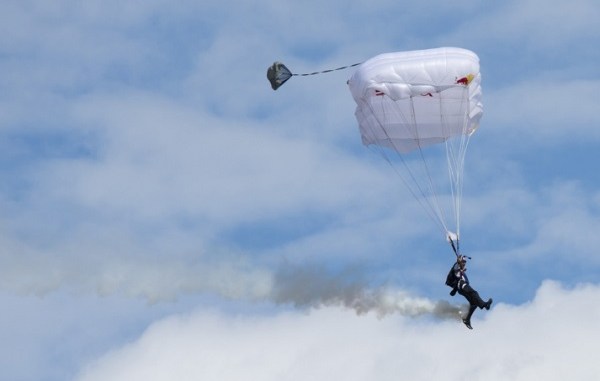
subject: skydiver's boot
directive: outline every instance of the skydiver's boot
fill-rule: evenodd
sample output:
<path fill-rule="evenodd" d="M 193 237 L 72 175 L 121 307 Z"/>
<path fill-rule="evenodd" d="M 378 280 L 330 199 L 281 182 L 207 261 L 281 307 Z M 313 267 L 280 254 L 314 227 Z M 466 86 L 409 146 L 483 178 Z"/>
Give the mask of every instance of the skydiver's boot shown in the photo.
<path fill-rule="evenodd" d="M 465 324 L 468 329 L 473 329 L 471 325 L 470 321 L 466 320 L 467 319 L 462 319 L 463 323 Z"/>
<path fill-rule="evenodd" d="M 485 302 L 484 308 L 487 310 L 489 310 L 491 306 L 492 302 L 493 304 L 493 299 L 491 298 L 490 297 L 486 303 Z"/>

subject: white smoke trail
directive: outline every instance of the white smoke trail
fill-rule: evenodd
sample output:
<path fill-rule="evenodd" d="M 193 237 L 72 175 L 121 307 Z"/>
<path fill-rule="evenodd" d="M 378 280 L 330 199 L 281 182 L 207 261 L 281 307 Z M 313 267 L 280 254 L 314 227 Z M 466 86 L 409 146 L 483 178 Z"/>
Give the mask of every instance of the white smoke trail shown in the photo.
<path fill-rule="evenodd" d="M 427 315 L 443 319 L 458 319 L 465 306 L 413 296 L 407 292 L 389 287 L 372 287 L 364 279 L 368 276 L 359 269 L 331 272 L 315 266 L 284 266 L 275 271 L 236 257 L 205 262 L 187 263 L 182 260 L 156 261 L 127 260 L 120 258 L 106 258 L 102 261 L 90 262 L 80 258 L 72 257 L 50 261 L 33 260 L 31 253 L 23 252 L 21 256 L 9 258 L 0 254 L 0 289 L 11 290 L 24 294 L 43 295 L 62 288 L 91 292 L 101 295 L 122 294 L 130 297 L 145 299 L 151 304 L 174 300 L 183 295 L 214 294 L 229 300 L 265 301 L 281 304 L 289 304 L 299 308 L 318 308 L 324 306 L 339 306 L 354 310 L 357 314 L 374 313 L 382 317 L 391 313 L 414 317 Z"/>
<path fill-rule="evenodd" d="M 280 271 L 275 278 L 272 297 L 276 303 L 289 303 L 299 307 L 317 308 L 321 306 L 337 305 L 352 309 L 358 314 L 373 312 L 381 317 L 396 313 L 406 316 L 414 317 L 428 315 L 443 319 L 459 319 L 461 312 L 465 310 L 465 306 L 453 305 L 446 301 L 434 301 L 424 298 L 411 296 L 408 292 L 387 287 L 370 288 L 361 278 L 360 274 L 345 272 L 333 275 L 314 267 L 292 267 Z"/>

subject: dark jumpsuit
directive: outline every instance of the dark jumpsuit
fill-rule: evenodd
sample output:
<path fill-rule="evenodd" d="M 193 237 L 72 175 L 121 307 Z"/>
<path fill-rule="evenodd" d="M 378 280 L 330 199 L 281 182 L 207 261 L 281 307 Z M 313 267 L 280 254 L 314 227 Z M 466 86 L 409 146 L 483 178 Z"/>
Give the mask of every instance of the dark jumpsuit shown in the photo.
<path fill-rule="evenodd" d="M 467 276 L 465 272 L 467 270 L 461 268 L 457 261 L 450 270 L 446 282 L 448 286 L 452 287 L 451 295 L 453 295 L 457 292 L 464 297 L 469 302 L 470 306 L 468 314 L 463 320 L 470 322 L 471 317 L 476 308 L 479 307 L 480 309 L 487 308 L 489 309 L 489 305 L 490 301 L 487 302 L 483 301 L 478 292 L 471 287 Z"/>

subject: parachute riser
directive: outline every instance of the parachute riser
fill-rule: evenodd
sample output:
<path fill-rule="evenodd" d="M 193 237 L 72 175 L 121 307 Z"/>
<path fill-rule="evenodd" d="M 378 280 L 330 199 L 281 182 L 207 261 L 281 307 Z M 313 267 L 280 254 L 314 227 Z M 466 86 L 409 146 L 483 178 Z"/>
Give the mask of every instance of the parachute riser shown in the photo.
<path fill-rule="evenodd" d="M 448 235 L 448 239 L 450 243 L 453 250 L 453 251 L 458 258 L 459 254 L 459 248 L 458 246 L 459 244 L 457 239 L 456 245 L 453 239 L 449 236 Z"/>
<path fill-rule="evenodd" d="M 458 239 L 455 243 L 454 240 L 449 236 L 448 235 L 448 239 L 455 254 L 457 258 L 461 257 L 461 256 L 470 260 L 473 259 L 469 256 L 467 256 L 460 254 L 459 243 Z"/>

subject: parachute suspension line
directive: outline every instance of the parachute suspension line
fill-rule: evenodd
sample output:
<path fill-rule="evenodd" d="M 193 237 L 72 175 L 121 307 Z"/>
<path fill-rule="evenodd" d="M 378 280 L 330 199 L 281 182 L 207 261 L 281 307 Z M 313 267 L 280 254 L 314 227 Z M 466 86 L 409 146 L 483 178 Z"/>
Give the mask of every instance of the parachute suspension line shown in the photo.
<path fill-rule="evenodd" d="M 459 203 L 460 197 L 457 190 L 457 184 L 459 181 L 458 177 L 460 172 L 457 168 L 457 160 L 452 137 L 445 140 L 447 164 L 450 185 L 453 211 L 454 212 L 455 224 L 454 228 L 458 237 L 457 242 L 460 236 L 459 213 L 460 208 Z M 444 136 L 449 136 L 448 131 L 449 123 L 445 116 L 444 109 L 444 94 L 440 91 L 439 96 L 440 126 L 441 124 Z M 450 238 L 453 248 L 456 252 L 452 238 Z M 447 233 L 449 238 L 450 236 L 449 231 Z"/>
<path fill-rule="evenodd" d="M 463 180 L 464 160 L 467 144 L 468 146 L 468 138 L 461 137 L 460 147 L 457 156 L 453 156 L 451 162 L 452 160 L 454 166 L 451 166 L 449 160 L 449 168 L 452 172 L 449 174 L 452 176 L 451 180 L 451 184 L 454 200 L 454 206 L 456 222 L 456 233 L 460 238 L 460 220 L 463 186 Z"/>
<path fill-rule="evenodd" d="M 425 211 L 429 217 L 438 227 L 444 233 L 448 232 L 444 221 L 436 211 L 430 200 L 408 164 L 394 141 L 385 128 L 383 122 L 377 118 L 375 118 L 379 129 L 385 134 L 387 140 L 396 153 L 403 165 L 405 170 L 412 182 L 408 181 L 403 173 L 400 172 L 382 146 L 378 145 L 374 145 L 376 149 L 379 153 L 390 166 L 405 185 L 413 197 Z M 375 126 L 369 125 L 369 132 L 374 139 L 377 135 L 375 132 Z M 374 110 L 372 104 L 368 103 L 372 115 L 376 116 L 377 114 Z M 382 115 L 386 116 L 387 110 L 382 102 Z M 401 118 L 406 119 L 405 115 L 400 113 Z M 418 194 L 422 196 L 420 198 Z"/>
<path fill-rule="evenodd" d="M 414 102 L 415 98 L 419 99 L 419 97 L 410 97 L 410 109 L 407 111 L 408 117 L 401 112 L 397 114 L 403 121 L 406 128 L 407 133 L 412 136 L 419 152 L 421 163 L 422 173 L 426 175 L 429 193 L 425 192 L 421 187 L 419 182 L 413 179 L 418 184 L 422 197 L 426 200 L 431 212 L 435 217 L 443 233 L 447 233 L 448 229 L 446 223 L 446 219 L 444 215 L 443 210 L 440 206 L 436 190 L 427 161 L 420 142 L 419 130 L 417 126 L 415 106 Z M 412 174 L 411 167 L 405 164 L 408 172 Z M 397 149 L 398 157 L 402 157 Z"/>
<path fill-rule="evenodd" d="M 416 186 L 423 197 L 421 198 L 418 196 L 416 191 L 410 183 L 398 169 L 382 147 L 377 146 L 376 149 L 379 153 L 390 166 L 396 174 L 403 182 L 413 197 L 425 211 L 432 221 L 436 224 L 441 231 L 445 233 L 447 230 L 444 226 L 442 222 L 437 217 L 430 202 L 424 203 L 422 199 L 426 198 L 424 193 L 418 183 Z M 406 169 L 408 167 L 406 163 L 402 157 L 401 159 Z M 415 179 L 414 178 L 413 174 L 407 169 L 411 178 Z"/>
<path fill-rule="evenodd" d="M 398 169 L 382 147 L 378 146 L 375 148 L 405 185 L 413 197 L 419 204 L 429 217 L 438 227 L 443 232 L 447 232 L 443 224 L 436 215 L 430 202 L 425 202 L 422 200 L 426 198 L 425 194 L 417 182 L 404 159 L 399 155 L 396 156 L 400 157 L 402 162 L 413 181 L 419 191 L 418 192 L 414 189 L 414 185 L 412 185 Z M 421 194 L 423 197 L 419 197 L 417 193 Z"/>
<path fill-rule="evenodd" d="M 470 140 L 470 134 L 467 133 L 468 121 L 467 117 L 465 115 L 463 123 L 463 133 L 461 141 L 461 150 L 460 161 L 459 163 L 460 167 L 459 171 L 460 175 L 459 192 L 460 192 L 458 200 L 458 209 L 460 214 L 461 209 L 463 190 L 464 172 L 464 168 L 466 153 Z"/>
<path fill-rule="evenodd" d="M 420 192 L 421 198 L 417 197 L 413 192 L 413 195 L 427 212 L 430 217 L 438 226 L 443 233 L 447 231 L 444 218 L 439 214 L 439 205 L 435 199 L 435 204 L 428 195 L 435 195 L 435 189 L 431 186 L 432 182 L 429 175 L 429 194 L 423 189 L 421 182 L 416 178 L 412 168 L 405 160 L 399 149 L 383 127 L 382 128 L 404 166 L 406 171 L 410 176 L 413 182 Z M 409 112 L 410 118 L 397 108 L 392 108 L 392 110 L 396 110 L 395 116 L 399 117 L 404 122 L 403 124 L 406 128 L 407 133 L 412 136 L 419 149 L 421 162 L 424 166 L 424 171 L 428 176 L 429 173 L 419 141 L 418 129 L 416 127 L 416 114 L 413 106 Z"/>
<path fill-rule="evenodd" d="M 411 184 L 394 164 L 383 147 L 379 145 L 372 145 L 375 147 L 369 146 L 370 149 L 379 153 L 390 166 L 396 174 L 401 180 L 414 198 L 428 215 L 434 223 L 439 224 L 429 207 L 423 203 L 422 199 L 418 197 L 417 193 Z M 421 192 L 423 195 L 423 191 L 420 189 L 419 185 L 402 156 L 398 154 L 398 156 L 403 163 L 408 173 L 412 178 L 413 182 Z M 394 146 L 393 142 L 387 131 L 383 127 L 382 122 L 376 119 L 378 126 L 385 134 L 389 142 Z M 375 127 L 369 123 L 369 132 L 372 138 L 376 138 Z M 368 105 L 371 110 L 372 115 L 376 115 L 371 104 Z M 384 106 L 382 104 L 382 114 L 386 114 Z M 395 147 L 394 150 L 398 153 Z"/>
<path fill-rule="evenodd" d="M 470 136 L 467 132 L 468 126 L 468 112 L 464 112 L 463 115 L 461 135 L 459 141 L 460 143 L 457 155 L 454 158 L 455 163 L 453 168 L 455 171 L 455 183 L 457 196 L 455 198 L 456 219 L 458 236 L 460 237 L 460 218 L 463 188 L 463 182 L 464 166 L 467 148 L 470 140 Z M 468 107 L 468 88 L 464 86 L 461 102 L 460 109 Z"/>
<path fill-rule="evenodd" d="M 420 141 L 419 130 L 417 126 L 416 114 L 414 101 L 415 97 L 409 97 L 410 102 L 409 117 L 405 116 L 401 111 L 398 115 L 403 119 L 404 123 L 407 127 L 407 132 L 414 137 L 413 138 L 418 148 L 421 163 L 422 173 L 426 174 L 429 193 L 423 190 L 419 181 L 417 181 L 410 166 L 403 160 L 406 170 L 410 173 L 413 180 L 417 185 L 423 198 L 426 202 L 434 221 L 437 221 L 438 225 L 443 233 L 447 232 L 446 220 L 437 198 L 437 194 L 425 156 Z M 401 152 L 396 149 L 398 156 L 402 158 Z"/>
<path fill-rule="evenodd" d="M 460 219 L 463 185 L 463 172 L 466 153 L 470 137 L 467 133 L 467 116 L 465 115 L 462 120 L 454 122 L 461 122 L 461 131 L 460 138 L 456 138 L 445 140 L 446 152 L 451 189 L 453 202 L 452 201 L 455 219 L 455 225 L 457 237 L 460 237 Z M 440 92 L 440 121 L 443 129 L 447 127 L 449 122 L 444 118 L 442 95 Z M 460 110 L 467 106 L 465 101 L 468 96 L 468 89 L 465 87 L 462 94 Z M 454 143 L 458 140 L 458 144 Z"/>
<path fill-rule="evenodd" d="M 453 151 L 453 146 L 448 137 L 445 142 L 447 165 L 450 183 L 451 193 L 453 202 L 452 203 L 455 219 L 455 228 L 457 236 L 459 237 L 459 233 L 457 225 L 456 200 L 457 199 L 455 191 L 454 180 L 453 160 L 454 156 Z M 440 120 L 440 124 L 442 128 L 443 136 L 449 136 L 448 131 L 448 122 L 445 117 L 444 110 L 444 102 L 443 91 L 438 93 L 439 96 L 438 101 Z M 447 230 L 446 233 L 449 240 L 455 253 L 457 253 L 454 243 L 449 230 Z"/>
<path fill-rule="evenodd" d="M 432 208 L 444 229 L 444 233 L 448 233 L 448 229 L 445 222 L 446 220 L 445 216 L 439 202 L 429 167 L 425 158 L 420 142 L 419 130 L 416 127 L 417 124 L 416 119 L 416 114 L 414 104 L 414 97 L 410 97 L 411 115 L 411 123 L 414 128 L 414 136 L 417 143 L 423 169 L 428 179 L 429 191 L 433 199 Z"/>
<path fill-rule="evenodd" d="M 359 62 L 354 64 L 340 67 L 333 69 L 328 69 L 326 70 L 309 73 L 294 73 L 290 75 L 294 76 L 309 76 L 327 73 L 331 73 L 330 72 L 342 70 L 360 65 L 363 62 Z"/>

